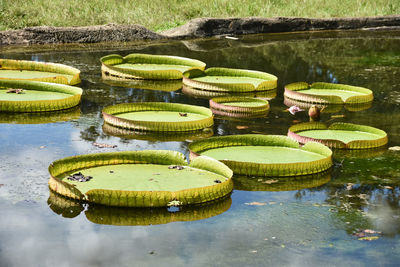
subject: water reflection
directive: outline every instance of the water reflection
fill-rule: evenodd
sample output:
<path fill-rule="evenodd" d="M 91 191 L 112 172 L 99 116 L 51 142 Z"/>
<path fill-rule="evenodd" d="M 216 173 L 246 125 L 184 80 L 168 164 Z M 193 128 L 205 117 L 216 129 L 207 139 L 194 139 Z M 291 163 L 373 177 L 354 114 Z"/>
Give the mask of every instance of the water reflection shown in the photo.
<path fill-rule="evenodd" d="M 112 86 L 116 86 L 128 88 L 134 88 L 150 90 L 157 90 L 161 91 L 168 92 L 176 91 L 182 88 L 182 81 L 180 80 L 167 80 L 163 81 L 153 80 L 132 80 L 134 79 L 128 80 L 122 80 L 118 79 L 115 77 L 110 78 L 110 76 L 106 76 L 103 72 L 102 77 L 102 81 L 107 84 Z"/>
<path fill-rule="evenodd" d="M 235 175 L 233 178 L 235 190 L 256 191 L 291 191 L 317 187 L 323 185 L 327 183 L 331 180 L 331 170 L 329 170 L 324 172 L 316 174 L 310 175 L 287 177 L 256 177 Z"/>
<path fill-rule="evenodd" d="M 277 90 L 275 89 L 266 91 L 248 92 L 237 93 L 233 92 L 224 92 L 210 91 L 198 89 L 184 85 L 183 84 L 182 91 L 183 93 L 188 96 L 196 98 L 210 99 L 216 97 L 234 96 L 237 97 L 254 97 L 263 99 L 268 100 L 275 98 L 277 94 Z"/>
<path fill-rule="evenodd" d="M 67 110 L 52 111 L 50 112 L 16 113 L 12 113 L 0 112 L 0 123 L 24 124 L 41 124 L 48 123 L 61 122 L 79 119 L 81 113 L 79 107 L 75 107 Z"/>
<path fill-rule="evenodd" d="M 62 196 L 50 191 L 50 195 L 47 202 L 51 210 L 57 214 L 61 215 L 66 218 L 72 218 L 77 216 L 83 211 L 89 221 L 98 224 L 102 224 L 124 226 L 153 225 L 158 224 L 164 224 L 181 221 L 195 221 L 213 217 L 221 214 L 227 211 L 231 207 L 232 201 L 230 195 L 221 199 L 197 205 L 177 207 L 175 211 L 167 208 L 127 208 L 113 207 L 91 204 L 85 204 Z"/>

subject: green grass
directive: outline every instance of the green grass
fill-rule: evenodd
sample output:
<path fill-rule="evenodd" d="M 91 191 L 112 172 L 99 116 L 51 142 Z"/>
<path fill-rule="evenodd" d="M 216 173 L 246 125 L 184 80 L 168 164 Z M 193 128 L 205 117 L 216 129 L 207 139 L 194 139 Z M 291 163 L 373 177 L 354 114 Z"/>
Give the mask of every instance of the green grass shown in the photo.
<path fill-rule="evenodd" d="M 140 24 L 154 31 L 160 31 L 181 25 L 194 18 L 203 17 L 216 17 L 220 18 L 231 17 L 244 17 L 255 16 L 266 17 L 287 16 L 310 17 L 327 17 L 372 16 L 400 14 L 400 2 L 396 0 L 346 0 L 342 1 L 334 0 L 236 0 L 171 0 L 167 1 L 159 0 L 148 1 L 110 0 L 88 0 L 84 1 L 72 0 L 55 0 L 51 1 L 43 0 L 27 0 L 23 1 L 9 0 L 0 0 L 0 30 L 18 29 L 30 26 L 82 26 L 112 23 L 121 24 Z"/>

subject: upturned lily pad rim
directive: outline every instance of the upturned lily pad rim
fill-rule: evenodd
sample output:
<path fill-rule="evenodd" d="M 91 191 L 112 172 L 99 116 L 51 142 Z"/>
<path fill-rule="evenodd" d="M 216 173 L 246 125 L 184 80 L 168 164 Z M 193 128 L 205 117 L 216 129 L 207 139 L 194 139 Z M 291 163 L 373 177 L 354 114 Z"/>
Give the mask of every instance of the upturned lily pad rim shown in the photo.
<path fill-rule="evenodd" d="M 138 103 L 126 103 L 109 106 L 104 108 L 102 112 L 104 120 L 107 123 L 121 128 L 134 129 L 144 131 L 172 132 L 174 131 L 178 132 L 193 131 L 211 127 L 213 124 L 213 115 L 210 109 L 203 107 L 185 104 L 175 103 L 153 102 L 142 102 Z M 184 113 L 187 112 L 199 114 L 205 116 L 205 118 L 196 120 L 176 122 L 148 121 L 140 120 L 132 120 L 118 117 L 115 115 L 128 112 L 134 112 L 136 111 L 172 111 Z"/>
<path fill-rule="evenodd" d="M 350 123 L 339 122 L 333 123 L 328 126 L 324 123 L 320 122 L 305 122 L 307 123 L 302 123 L 291 126 L 288 131 L 288 136 L 294 139 L 303 144 L 312 141 L 321 143 L 329 147 L 341 149 L 366 149 L 380 147 L 386 145 L 388 142 L 388 138 L 386 132 L 382 130 L 369 126 Z M 300 133 L 307 130 L 335 130 L 356 131 L 370 133 L 380 136 L 373 140 L 357 140 L 346 142 L 336 139 L 321 139 L 303 136 Z"/>
<path fill-rule="evenodd" d="M 373 101 L 373 92 L 369 89 L 362 87 L 355 86 L 343 84 L 330 83 L 322 82 L 315 82 L 311 84 L 304 82 L 298 82 L 285 85 L 285 89 L 284 96 L 292 99 L 304 102 L 314 103 L 329 104 L 359 104 L 371 102 Z M 330 95 L 307 94 L 304 90 L 316 88 L 328 90 L 332 89 L 337 90 L 343 90 L 350 91 L 358 93 L 362 93 L 364 95 L 357 95 L 349 97 L 344 101 L 341 97 L 334 94 Z"/>
<path fill-rule="evenodd" d="M 4 59 L 0 59 L 0 69 L 13 70 L 22 70 L 39 71 L 52 72 L 54 73 L 71 75 L 73 77 L 69 82 L 68 79 L 62 75 L 48 78 L 49 77 L 36 78 L 28 79 L 20 78 L 16 79 L 4 78 L 0 77 L 0 79 L 11 80 L 27 80 L 47 82 L 57 83 L 69 85 L 75 85 L 81 83 L 80 76 L 80 70 L 70 66 L 62 64 L 57 63 L 32 61 L 22 60 Z"/>
<path fill-rule="evenodd" d="M 332 152 L 328 147 L 316 142 L 310 142 L 301 147 L 298 142 L 286 136 L 278 135 L 269 135 L 245 134 L 243 135 L 233 135 L 213 137 L 203 140 L 198 140 L 189 144 L 190 155 L 191 159 L 201 155 L 201 153 L 207 150 L 217 148 L 237 146 L 267 146 L 296 148 L 302 150 L 319 154 L 323 156 L 323 158 L 318 160 L 308 162 L 288 163 L 258 163 L 229 160 L 219 160 L 232 169 L 235 174 L 254 176 L 293 176 L 317 173 L 329 169 L 332 165 Z"/>
<path fill-rule="evenodd" d="M 42 112 L 47 111 L 62 110 L 71 108 L 78 105 L 80 102 L 82 93 L 82 89 L 78 87 L 61 84 L 34 81 L 20 80 L 6 80 L 0 79 L 0 88 L 19 88 L 27 90 L 60 92 L 61 93 L 69 94 L 70 96 L 62 99 L 50 100 L 34 100 L 22 101 L 14 100 L 16 101 L 2 100 L 0 98 L 0 111 L 5 112 Z"/>
<path fill-rule="evenodd" d="M 204 90 L 200 88 L 196 88 L 189 86 L 183 84 L 182 88 L 182 92 L 186 95 L 197 98 L 208 99 L 214 98 L 217 97 L 230 97 L 228 96 L 237 97 L 256 97 L 261 99 L 270 100 L 276 97 L 277 93 L 277 88 L 273 89 L 264 91 L 242 92 L 217 91 L 214 91 Z"/>
<path fill-rule="evenodd" d="M 182 205 L 196 204 L 206 202 L 220 198 L 230 193 L 234 187 L 231 178 L 233 174 L 231 170 L 224 164 L 214 159 L 207 157 L 201 157 L 192 161 L 188 165 L 183 154 L 179 152 L 166 150 L 144 150 L 142 151 L 128 151 L 90 154 L 75 156 L 57 160 L 50 164 L 49 169 L 50 176 L 49 183 L 50 189 L 60 194 L 70 198 L 111 206 L 140 207 L 163 207 L 168 206 L 172 201 Z M 211 172 L 220 175 L 226 179 L 213 185 L 174 191 L 137 191 L 117 190 L 91 189 L 84 194 L 71 184 L 63 181 L 58 177 L 65 173 L 88 168 L 109 165 L 117 165 L 120 164 L 144 164 L 175 165 L 188 166 L 194 168 Z"/>
<path fill-rule="evenodd" d="M 222 92 L 245 92 L 262 91 L 273 90 L 277 88 L 277 82 L 278 78 L 274 75 L 264 72 L 252 70 L 242 69 L 225 68 L 217 67 L 212 67 L 214 68 L 209 68 L 204 71 L 198 70 L 194 70 L 186 71 L 183 75 L 183 84 L 197 89 Z M 266 80 L 257 86 L 250 83 L 234 83 L 236 82 L 229 83 L 207 82 L 195 80 L 195 78 L 202 77 L 207 76 L 215 76 L 238 77 L 243 77 L 256 78 Z"/>
<path fill-rule="evenodd" d="M 297 106 L 303 109 L 307 110 L 314 105 L 318 107 L 319 108 L 321 113 L 333 113 L 340 112 L 343 108 L 351 112 L 355 112 L 364 110 L 368 109 L 372 107 L 372 100 L 371 102 L 352 104 L 337 104 L 323 103 L 319 103 L 305 102 L 289 98 L 290 97 L 284 96 L 284 104 L 289 107 L 293 106 Z"/>
<path fill-rule="evenodd" d="M 216 97 L 209 100 L 209 105 L 212 110 L 218 110 L 229 113 L 235 113 L 254 114 L 267 113 L 270 107 L 268 101 L 263 99 L 246 97 Z M 250 106 L 242 107 L 233 105 L 225 104 L 228 102 L 238 102 L 257 103 L 261 104 L 258 106 Z"/>
<path fill-rule="evenodd" d="M 124 57 L 117 54 L 113 54 L 102 57 L 100 61 L 102 64 L 102 73 L 110 79 L 116 78 L 116 80 L 127 79 L 125 80 L 136 79 L 165 80 L 183 79 L 183 71 L 177 70 L 166 69 L 164 70 L 139 70 L 123 68 L 114 65 L 129 63 L 136 64 L 138 63 L 180 65 L 189 66 L 188 70 L 196 69 L 200 70 L 204 70 L 206 65 L 204 62 L 194 59 L 184 57 L 165 55 L 158 55 L 134 53 Z"/>

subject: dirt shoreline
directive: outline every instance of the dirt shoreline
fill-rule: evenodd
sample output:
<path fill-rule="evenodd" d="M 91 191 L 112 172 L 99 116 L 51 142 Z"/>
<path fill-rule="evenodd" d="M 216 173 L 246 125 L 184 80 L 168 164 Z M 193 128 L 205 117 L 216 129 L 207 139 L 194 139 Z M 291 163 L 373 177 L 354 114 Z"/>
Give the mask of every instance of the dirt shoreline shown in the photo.
<path fill-rule="evenodd" d="M 202 18 L 194 19 L 182 26 L 159 33 L 151 31 L 140 25 L 122 25 L 112 24 L 81 27 L 53 27 L 47 26 L 31 27 L 19 30 L 0 31 L 0 45 L 43 44 L 84 43 L 115 42 L 124 42 L 140 40 L 190 39 L 217 36 L 220 35 L 241 35 L 263 33 L 294 32 L 303 31 L 340 30 L 373 29 L 400 29 L 400 15 L 395 15 L 391 16 L 367 17 L 343 18 L 303 18 L 287 17 L 265 18 L 256 17 L 219 19 L 215 18 Z"/>

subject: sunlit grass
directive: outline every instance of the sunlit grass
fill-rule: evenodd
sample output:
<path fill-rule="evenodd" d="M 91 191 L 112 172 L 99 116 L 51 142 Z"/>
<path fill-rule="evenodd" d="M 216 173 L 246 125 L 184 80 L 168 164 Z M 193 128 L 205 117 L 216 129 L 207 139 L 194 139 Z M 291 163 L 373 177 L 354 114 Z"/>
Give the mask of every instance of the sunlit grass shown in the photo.
<path fill-rule="evenodd" d="M 112 23 L 121 24 L 139 24 L 155 31 L 159 31 L 179 26 L 194 18 L 203 17 L 216 17 L 220 18 L 233 17 L 247 17 L 251 16 L 266 17 L 288 16 L 305 17 L 336 17 L 375 16 L 400 14 L 400 1 L 396 0 L 298 0 L 175 0 L 130 1 L 126 0 L 88 0 L 84 1 L 78 0 L 54 0 L 50 1 L 40 0 L 0 0 L 0 30 L 17 29 L 32 26 L 46 25 L 51 26 L 82 26 Z"/>

